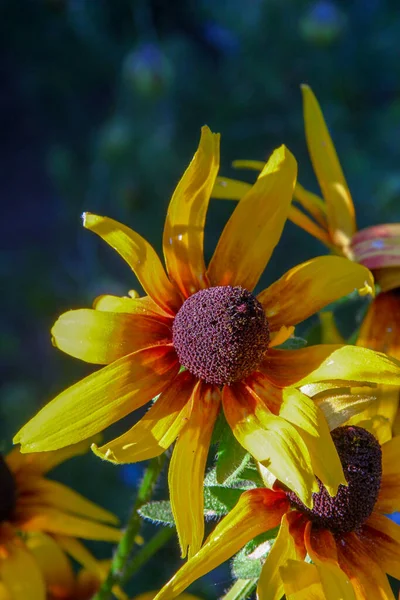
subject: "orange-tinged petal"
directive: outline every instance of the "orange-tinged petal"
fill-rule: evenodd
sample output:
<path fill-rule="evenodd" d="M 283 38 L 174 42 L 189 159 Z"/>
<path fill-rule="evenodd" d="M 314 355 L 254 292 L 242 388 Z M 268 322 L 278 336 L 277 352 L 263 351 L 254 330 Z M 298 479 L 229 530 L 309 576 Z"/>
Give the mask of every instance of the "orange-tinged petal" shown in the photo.
<path fill-rule="evenodd" d="M 356 230 L 354 205 L 333 144 L 321 110 L 317 100 L 309 86 L 302 85 L 305 128 L 308 148 L 315 172 L 324 198 L 326 202 L 329 229 L 333 242 L 339 246 L 346 245 Z"/>
<path fill-rule="evenodd" d="M 169 280 L 157 254 L 151 245 L 143 238 L 128 227 L 112 219 L 84 212 L 83 221 L 84 227 L 96 233 L 121 255 L 133 271 L 146 292 L 156 303 L 162 309 L 174 315 L 181 305 L 182 301 L 177 290 Z"/>
<path fill-rule="evenodd" d="M 281 518 L 288 508 L 288 502 L 285 494 L 281 492 L 275 492 L 265 489 L 252 489 L 242 494 L 237 504 L 230 512 L 214 529 L 199 552 L 185 563 L 173 577 L 156 596 L 155 600 L 168 600 L 176 597 L 193 582 L 226 561 L 243 547 L 247 543 L 258 535 L 271 529 L 279 524 Z"/>
<path fill-rule="evenodd" d="M 290 206 L 297 173 L 297 165 L 293 155 L 282 145 L 274 152 L 252 188 L 238 204 L 223 231 L 209 266 L 208 273 L 211 285 L 240 285 L 252 291 L 256 284 L 281 236 Z"/>
<path fill-rule="evenodd" d="M 164 228 L 163 245 L 166 266 L 170 280 L 174 282 L 182 294 L 186 298 L 196 292 L 209 286 L 205 267 L 203 246 L 205 221 L 210 197 L 219 168 L 219 134 L 213 134 L 208 127 L 204 126 L 201 132 L 201 137 L 198 149 L 176 188 L 169 205 Z"/>
<path fill-rule="evenodd" d="M 269 347 L 275 347 L 280 345 L 287 341 L 287 340 L 293 336 L 295 330 L 294 326 L 285 327 L 283 324 L 277 332 L 271 332 Z"/>
<path fill-rule="evenodd" d="M 371 558 L 365 546 L 354 532 L 345 536 L 337 546 L 338 554 L 339 566 L 346 574 L 354 588 L 356 600 L 396 600 L 388 581 L 387 577 L 378 564 L 377 557 Z"/>
<path fill-rule="evenodd" d="M 8 465 L 14 474 L 21 469 L 25 469 L 31 474 L 44 474 L 51 470 L 60 464 L 75 456 L 84 454 L 90 449 L 91 440 L 84 440 L 80 442 L 55 451 L 40 453 L 21 454 L 19 447 L 15 447 L 5 458 Z"/>
<path fill-rule="evenodd" d="M 178 375 L 167 389 L 161 395 L 148 411 L 129 431 L 99 448 L 94 444 L 92 448 L 95 454 L 108 461 L 116 464 L 129 463 L 150 459 L 163 453 L 175 440 L 190 416 L 192 405 L 190 398 L 197 379 L 188 372 L 184 371 Z"/>
<path fill-rule="evenodd" d="M 121 537 L 121 531 L 112 527 L 83 518 L 75 516 L 54 508 L 41 505 L 32 505 L 24 508 L 24 531 L 41 531 L 86 539 L 118 542 Z"/>
<path fill-rule="evenodd" d="M 67 486 L 61 483 L 40 477 L 26 477 L 26 480 L 21 485 L 23 493 L 20 497 L 18 502 L 20 509 L 24 504 L 28 506 L 32 503 L 33 495 L 35 503 L 59 510 L 68 512 L 80 516 L 114 525 L 118 523 L 118 518 L 114 515 L 76 492 Z M 24 518 L 24 509 L 21 509 L 21 517 Z M 25 493 L 27 497 L 25 502 L 24 497 Z"/>
<path fill-rule="evenodd" d="M 228 178 L 220 176 L 216 178 L 215 184 L 210 197 L 217 199 L 239 200 L 243 197 L 249 192 L 251 188 L 251 184 Z"/>
<path fill-rule="evenodd" d="M 328 234 L 323 228 L 318 225 L 294 205 L 293 204 L 290 208 L 288 215 L 288 219 L 295 224 L 317 239 L 330 249 L 332 248 L 332 243 Z"/>
<path fill-rule="evenodd" d="M 355 290 L 361 293 L 373 293 L 374 280 L 371 273 L 365 268 L 344 258 L 333 256 L 323 256 L 308 261 L 293 268 L 277 281 L 262 292 L 257 297 L 263 306 L 272 331 L 278 329 L 283 325 L 295 325 L 317 312 L 322 308 Z"/>
<path fill-rule="evenodd" d="M 314 477 L 309 452 L 302 438 L 293 426 L 284 419 L 274 415 L 268 410 L 260 398 L 243 384 L 239 383 L 231 386 L 225 386 L 223 390 L 223 407 L 227 421 L 240 444 L 258 461 L 264 463 L 270 472 L 298 495 L 306 505 L 312 506 L 312 492 L 318 492 L 318 485 Z"/>
<path fill-rule="evenodd" d="M 0 600 L 13 600 L 11 594 L 6 587 L 3 582 L 0 581 Z"/>
<path fill-rule="evenodd" d="M 376 282 L 378 283 L 380 287 L 382 292 L 393 290 L 400 287 L 400 267 L 386 267 L 388 268 L 375 269 L 374 274 Z"/>
<path fill-rule="evenodd" d="M 294 191 L 294 201 L 300 204 L 315 220 L 326 232 L 328 228 L 326 205 L 322 199 L 317 195 L 307 190 L 297 182 Z"/>
<path fill-rule="evenodd" d="M 155 318 L 160 321 L 170 325 L 173 319 L 173 316 L 164 312 L 149 296 L 137 297 L 121 297 L 110 295 L 101 295 L 94 300 L 93 307 L 95 310 L 115 313 L 120 313 L 135 314 Z"/>
<path fill-rule="evenodd" d="M 371 303 L 361 326 L 357 342 L 357 345 L 369 348 L 386 353 L 400 360 L 400 295 L 396 292 L 387 292 L 385 293 L 380 293 Z"/>
<path fill-rule="evenodd" d="M 168 478 L 171 504 L 183 559 L 188 552 L 189 559 L 200 550 L 204 535 L 204 507 L 203 488 L 205 468 L 213 429 L 220 408 L 220 393 L 218 388 L 200 381 L 193 390 L 192 403 L 192 410 L 189 418 L 180 433 L 173 452 L 169 469 Z"/>
<path fill-rule="evenodd" d="M 64 552 L 54 539 L 50 536 L 42 533 L 36 533 L 28 536 L 26 542 L 27 546 L 34 557 L 40 568 L 41 573 L 45 580 L 47 588 L 55 597 L 66 598 L 72 595 L 75 586 L 74 575 L 71 564 Z"/>
<path fill-rule="evenodd" d="M 14 439 L 14 443 L 21 443 L 21 451 L 30 452 L 56 449 L 92 436 L 141 406 L 164 390 L 177 374 L 179 366 L 174 350 L 169 346 L 158 346 L 133 353 L 92 374 L 63 392 L 46 406 L 30 421 L 21 429 Z"/>
<path fill-rule="evenodd" d="M 30 598 L 34 598 L 34 600 L 46 600 L 46 595 L 45 582 L 39 567 L 31 553 L 21 544 L 10 544 L 7 548 L 7 558 L 0 557 L 0 578 L 6 588 L 10 593 L 13 600 L 26 600 Z"/>
<path fill-rule="evenodd" d="M 308 448 L 314 473 L 322 482 L 331 496 L 336 495 L 340 484 L 347 485 L 340 460 L 332 439 L 327 422 L 321 410 L 312 400 L 295 388 L 286 388 L 283 392 L 283 401 L 280 411 L 280 416 L 287 420 L 295 426 Z"/>
<path fill-rule="evenodd" d="M 377 502 L 375 506 L 376 511 L 389 514 L 396 511 L 400 511 L 400 436 L 396 436 L 389 441 L 382 445 L 382 478 L 380 490 Z"/>
<path fill-rule="evenodd" d="M 388 518 L 375 512 L 373 512 L 358 534 L 359 539 L 361 540 L 366 551 L 370 556 L 382 569 L 386 573 L 397 579 L 400 579 L 400 526 Z"/>
<path fill-rule="evenodd" d="M 53 342 L 56 347 L 74 357 L 95 364 L 108 364 L 136 351 L 161 343 L 168 344 L 171 340 L 171 329 L 165 324 L 153 318 L 137 314 L 115 313 L 89 309 L 80 309 L 66 312 L 59 317 L 52 329 Z"/>
<path fill-rule="evenodd" d="M 285 563 L 288 559 L 298 559 L 303 560 L 305 557 L 305 548 L 297 546 L 290 532 L 290 526 L 296 527 L 296 522 L 303 517 L 296 512 L 292 512 L 283 516 L 277 537 L 268 555 L 263 567 L 259 580 L 257 588 L 258 600 L 280 600 L 284 593 L 283 584 L 280 573 L 280 566 Z"/>
<path fill-rule="evenodd" d="M 284 387 L 293 385 L 300 386 L 312 383 L 323 382 L 334 382 L 336 387 L 351 386 L 356 387 L 358 383 L 375 384 L 400 385 L 400 363 L 383 354 L 364 348 L 352 346 L 328 345 L 323 344 L 294 350 L 287 350 L 269 349 L 259 369 L 275 386 Z"/>

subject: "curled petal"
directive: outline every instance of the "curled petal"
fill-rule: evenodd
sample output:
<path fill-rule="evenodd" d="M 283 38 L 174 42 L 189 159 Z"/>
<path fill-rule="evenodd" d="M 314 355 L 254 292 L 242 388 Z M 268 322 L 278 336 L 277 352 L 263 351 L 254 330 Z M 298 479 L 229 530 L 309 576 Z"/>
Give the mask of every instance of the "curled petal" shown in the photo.
<path fill-rule="evenodd" d="M 371 227 L 361 230 L 352 237 L 351 250 L 356 261 L 371 269 L 380 269 L 390 267 L 400 267 L 400 224 L 386 224 Z"/>
<path fill-rule="evenodd" d="M 146 293 L 153 299 L 160 308 L 168 313 L 173 314 L 180 308 L 182 301 L 178 292 L 168 278 L 157 254 L 151 245 L 143 238 L 128 227 L 112 219 L 84 212 L 83 221 L 84 227 L 96 233 L 118 252 L 131 268 L 137 277 Z"/>
<path fill-rule="evenodd" d="M 227 560 L 236 553 L 247 543 L 258 535 L 275 527 L 279 524 L 282 517 L 288 508 L 288 502 L 284 493 L 263 489 L 253 489 L 243 493 L 235 507 L 230 512 L 215 528 L 206 541 L 200 551 L 185 563 L 173 577 L 156 596 L 154 600 L 168 600 L 174 598 L 186 589 L 189 585 Z"/>
<path fill-rule="evenodd" d="M 283 146 L 274 152 L 253 186 L 238 204 L 223 231 L 208 269 L 208 274 L 211 285 L 241 285 L 252 292 L 273 251 L 280 238 L 288 213 L 290 206 L 297 173 L 297 165 L 293 155 Z"/>

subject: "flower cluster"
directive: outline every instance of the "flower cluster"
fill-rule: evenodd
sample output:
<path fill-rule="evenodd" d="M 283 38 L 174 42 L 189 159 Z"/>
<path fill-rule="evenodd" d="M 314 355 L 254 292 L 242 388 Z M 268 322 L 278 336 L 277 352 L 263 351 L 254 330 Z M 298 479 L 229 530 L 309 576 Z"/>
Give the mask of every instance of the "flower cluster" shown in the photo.
<path fill-rule="evenodd" d="M 107 573 L 74 538 L 119 540 L 113 516 L 66 488 L 43 477 L 52 466 L 87 445 L 87 440 L 146 404 L 149 410 L 126 432 L 102 445 L 92 442 L 93 453 L 114 465 L 156 459 L 173 446 L 168 472 L 171 523 L 176 527 L 182 558 L 189 558 L 155 598 L 165 600 L 178 596 L 194 581 L 239 552 L 245 564 L 260 567 L 251 577 L 236 570 L 237 599 L 248 597 L 256 587 L 259 600 L 318 598 L 358 600 L 393 598 L 386 574 L 400 579 L 400 528 L 384 515 L 400 510 L 400 421 L 398 412 L 400 377 L 400 225 L 385 225 L 357 231 L 352 199 L 319 105 L 309 87 L 303 87 L 307 144 L 323 197 L 313 194 L 297 183 L 297 162 L 285 145 L 275 150 L 267 162 L 236 161 L 234 166 L 259 171 L 255 184 L 219 177 L 219 136 L 203 126 L 199 147 L 170 200 L 163 233 L 164 266 L 153 247 L 135 231 L 108 217 L 85 213 L 82 224 L 109 244 L 131 268 L 146 295 L 104 296 L 95 299 L 93 306 L 63 313 L 52 328 L 53 344 L 68 355 L 103 367 L 58 395 L 19 431 L 13 440 L 21 446 L 0 463 L 1 493 L 0 582 L 15 600 L 34 598 L 85 598 L 94 593 Z M 373 297 L 354 346 L 346 343 L 339 335 L 332 318 L 322 317 L 322 339 L 310 346 L 295 336 L 295 326 L 352 293 Z M 288 218 L 320 241 L 332 252 L 294 266 L 266 289 L 255 292 L 259 279 L 272 258 Z M 210 197 L 239 200 L 207 265 L 204 256 L 204 230 Z M 224 516 L 205 541 L 205 514 Z M 218 445 L 217 465 L 206 474 L 211 445 Z M 75 577 L 65 553 L 82 563 L 86 570 Z M 141 508 L 143 516 L 156 516 L 157 502 Z M 15 569 L 27 570 L 25 588 L 15 577 Z M 123 598 L 123 591 L 114 585 L 113 592 Z"/>

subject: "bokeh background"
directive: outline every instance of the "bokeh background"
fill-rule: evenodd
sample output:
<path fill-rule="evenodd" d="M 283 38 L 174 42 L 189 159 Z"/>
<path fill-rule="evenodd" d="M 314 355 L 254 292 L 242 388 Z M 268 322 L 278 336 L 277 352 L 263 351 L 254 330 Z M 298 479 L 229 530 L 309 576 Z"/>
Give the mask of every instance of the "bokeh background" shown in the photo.
<path fill-rule="evenodd" d="M 0 431 L 3 451 L 9 449 L 13 433 L 40 407 L 60 391 L 94 369 L 52 348 L 49 331 L 56 317 L 66 309 L 90 306 L 93 298 L 102 293 L 124 294 L 138 285 L 129 269 L 103 242 L 81 227 L 80 214 L 86 210 L 108 215 L 135 228 L 160 251 L 164 215 L 171 193 L 197 146 L 201 124 L 222 133 L 222 174 L 235 176 L 229 165 L 234 158 L 265 159 L 280 143 L 286 143 L 298 159 L 300 183 L 318 192 L 307 154 L 303 128 L 300 83 L 309 83 L 320 99 L 355 201 L 359 226 L 400 220 L 400 14 L 396 0 L 243 0 L 2 0 L 0 7 L 0 145 L 1 252 L 0 257 L 1 297 L 0 326 L 2 377 L 0 405 Z M 142 466 L 115 468 L 88 456 L 59 467 L 57 476 L 117 513 L 125 521 Z M 268 283 L 298 262 L 325 252 L 322 246 L 289 223 L 261 285 Z M 132 591 L 139 592 L 163 584 L 179 561 L 175 540 L 133 582 Z M 206 253 L 209 258 L 234 203 L 212 201 L 206 229 Z M 227 566 L 192 587 L 205 599 L 215 598 L 230 584 Z M 106 435 L 118 433 L 133 421 L 129 420 Z M 165 485 L 159 484 L 158 497 L 166 497 Z M 153 535 L 155 528 L 149 524 L 145 534 Z M 103 557 L 108 549 L 100 547 Z"/>

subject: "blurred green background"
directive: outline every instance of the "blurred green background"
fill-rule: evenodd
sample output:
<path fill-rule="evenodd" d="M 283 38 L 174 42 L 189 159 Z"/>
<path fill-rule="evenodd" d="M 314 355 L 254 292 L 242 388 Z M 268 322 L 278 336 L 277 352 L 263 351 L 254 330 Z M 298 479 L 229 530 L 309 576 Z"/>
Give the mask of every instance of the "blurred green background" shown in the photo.
<path fill-rule="evenodd" d="M 0 189 L 2 210 L 0 270 L 3 306 L 0 315 L 2 377 L 0 430 L 3 450 L 9 449 L 12 435 L 41 405 L 94 368 L 61 354 L 51 346 L 49 330 L 57 316 L 67 309 L 91 305 L 93 298 L 102 293 L 124 294 L 138 285 L 130 270 L 106 245 L 81 227 L 80 214 L 86 210 L 108 215 L 135 228 L 160 251 L 164 215 L 173 189 L 195 150 L 203 123 L 222 133 L 222 174 L 235 176 L 229 165 L 234 158 L 264 159 L 281 143 L 287 144 L 299 161 L 299 181 L 317 192 L 304 138 L 300 83 L 310 83 L 324 110 L 355 201 L 359 226 L 400 220 L 400 62 L 399 57 L 400 15 L 397 2 L 373 0 L 336 1 L 274 0 L 225 1 L 197 0 L 3 0 L 0 5 L 1 139 Z M 59 477 L 117 513 L 124 523 L 142 466 L 115 468 L 88 456 L 59 468 Z M 296 263 L 324 252 L 323 246 L 289 223 L 260 287 L 271 281 Z M 132 591 L 139 592 L 162 584 L 172 572 L 179 559 L 175 541 L 135 580 Z M 234 203 L 212 201 L 206 229 L 206 253 L 209 258 Z M 202 580 L 192 588 L 206 598 L 214 598 L 230 585 L 227 567 Z M 113 434 L 125 429 L 132 419 L 115 427 Z M 166 491 L 160 484 L 158 495 L 165 498 Z"/>

